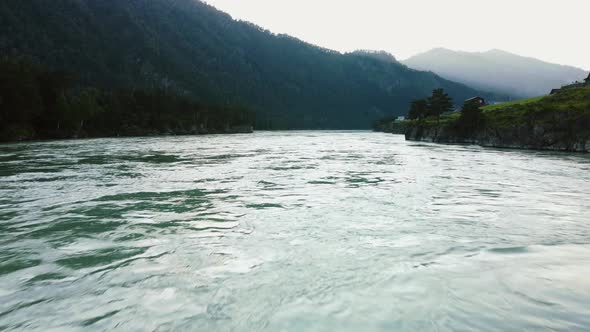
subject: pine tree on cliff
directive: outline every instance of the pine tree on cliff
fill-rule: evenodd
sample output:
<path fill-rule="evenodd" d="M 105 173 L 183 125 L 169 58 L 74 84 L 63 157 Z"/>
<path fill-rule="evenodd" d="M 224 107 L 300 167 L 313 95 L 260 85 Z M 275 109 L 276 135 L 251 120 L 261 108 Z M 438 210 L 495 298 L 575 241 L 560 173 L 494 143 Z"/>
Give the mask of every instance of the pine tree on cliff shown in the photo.
<path fill-rule="evenodd" d="M 412 101 L 408 115 L 408 119 L 411 120 L 420 120 L 424 118 L 428 115 L 428 104 L 426 100 L 424 99 L 419 99 L 421 100 L 416 100 Z"/>
<path fill-rule="evenodd" d="M 428 107 L 428 116 L 436 117 L 439 122 L 440 117 L 443 113 L 453 111 L 453 104 L 452 100 L 447 93 L 446 94 L 442 88 L 438 89 L 433 89 L 432 96 L 427 99 Z"/>
<path fill-rule="evenodd" d="M 456 124 L 456 126 L 460 136 L 467 138 L 473 136 L 484 124 L 484 117 L 480 108 L 481 104 L 474 100 L 466 100 L 462 108 L 461 114 Z"/>

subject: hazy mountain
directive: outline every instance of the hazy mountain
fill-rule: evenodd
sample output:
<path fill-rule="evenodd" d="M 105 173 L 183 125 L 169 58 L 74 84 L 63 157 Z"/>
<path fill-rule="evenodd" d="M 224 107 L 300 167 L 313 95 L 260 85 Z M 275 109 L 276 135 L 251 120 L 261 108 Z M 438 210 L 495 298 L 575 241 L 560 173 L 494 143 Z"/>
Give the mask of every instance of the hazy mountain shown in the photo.
<path fill-rule="evenodd" d="M 548 63 L 532 58 L 524 57 L 499 50 L 492 50 L 480 53 L 461 52 L 438 48 L 418 55 L 401 62 L 412 68 L 419 70 L 428 70 L 448 79 L 466 84 L 477 89 L 502 93 L 510 94 L 516 97 L 529 97 L 547 94 L 554 88 L 585 78 L 588 73 L 578 68 Z"/>
<path fill-rule="evenodd" d="M 206 4 L 191 0 L 21 0 L 0 1 L 0 52 L 5 55 L 25 55 L 44 65 L 69 71 L 77 75 L 81 85 L 109 88 L 153 88 L 169 90 L 207 102 L 247 106 L 258 110 L 258 126 L 277 128 L 368 128 L 373 120 L 388 115 L 405 114 L 411 100 L 428 96 L 433 88 L 442 87 L 459 102 L 479 92 L 431 73 L 413 70 L 397 62 L 393 56 L 382 52 L 358 52 L 343 54 L 315 46 L 286 35 L 276 35 L 250 23 L 238 21 Z"/>

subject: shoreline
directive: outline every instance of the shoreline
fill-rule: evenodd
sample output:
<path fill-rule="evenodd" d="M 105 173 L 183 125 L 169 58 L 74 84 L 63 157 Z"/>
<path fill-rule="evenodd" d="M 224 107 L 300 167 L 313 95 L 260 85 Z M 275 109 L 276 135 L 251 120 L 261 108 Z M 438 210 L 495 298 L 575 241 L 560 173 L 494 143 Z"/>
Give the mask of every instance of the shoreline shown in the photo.
<path fill-rule="evenodd" d="M 146 138 L 155 137 L 191 136 L 227 135 L 246 134 L 253 134 L 255 131 L 252 126 L 244 126 L 244 128 L 238 128 L 226 130 L 210 130 L 190 132 L 174 133 L 176 132 L 164 132 L 160 133 L 150 132 L 126 135 L 91 135 L 79 137 L 56 137 L 36 138 L 38 137 L 13 140 L 0 141 L 0 145 L 8 145 L 26 143 L 38 143 L 56 141 L 66 141 L 100 139 L 132 138 L 138 138 L 142 137 Z"/>
<path fill-rule="evenodd" d="M 407 141 L 424 142 L 453 145 L 477 145 L 482 147 L 521 150 L 585 153 L 590 153 L 590 139 L 578 139 L 566 140 L 553 137 L 549 134 L 542 133 L 538 135 L 526 135 L 527 131 L 520 127 L 508 129 L 500 130 L 496 128 L 487 128 L 480 131 L 472 138 L 462 138 L 452 135 L 443 127 L 436 127 L 426 128 L 417 126 L 408 128 L 403 135 Z M 532 130 L 539 132 L 538 127 Z"/>

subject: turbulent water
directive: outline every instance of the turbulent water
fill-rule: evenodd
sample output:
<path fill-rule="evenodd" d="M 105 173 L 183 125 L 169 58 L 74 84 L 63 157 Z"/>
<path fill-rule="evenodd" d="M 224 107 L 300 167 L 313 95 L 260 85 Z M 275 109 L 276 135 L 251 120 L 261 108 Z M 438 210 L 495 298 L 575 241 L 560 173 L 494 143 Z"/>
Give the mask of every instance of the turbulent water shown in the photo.
<path fill-rule="evenodd" d="M 83 140 L 0 145 L 0 330 L 55 331 L 458 331 L 590 331 L 590 160 L 589 155 L 490 149 L 405 142 L 401 136 L 364 132 L 265 132 L 248 135 Z"/>

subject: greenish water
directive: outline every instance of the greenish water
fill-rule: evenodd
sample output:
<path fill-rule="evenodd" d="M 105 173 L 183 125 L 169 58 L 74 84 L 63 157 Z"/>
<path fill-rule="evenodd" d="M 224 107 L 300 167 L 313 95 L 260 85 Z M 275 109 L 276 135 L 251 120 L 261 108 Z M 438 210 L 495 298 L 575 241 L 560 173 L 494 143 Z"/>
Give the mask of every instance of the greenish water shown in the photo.
<path fill-rule="evenodd" d="M 62 141 L 0 146 L 0 330 L 53 331 L 564 331 L 590 331 L 590 160 L 589 155 L 484 149 L 471 146 L 452 146 L 405 142 L 401 136 L 364 132 L 264 132 L 248 135 Z"/>

